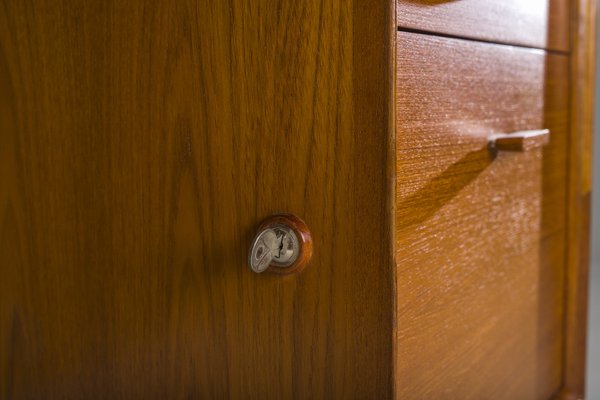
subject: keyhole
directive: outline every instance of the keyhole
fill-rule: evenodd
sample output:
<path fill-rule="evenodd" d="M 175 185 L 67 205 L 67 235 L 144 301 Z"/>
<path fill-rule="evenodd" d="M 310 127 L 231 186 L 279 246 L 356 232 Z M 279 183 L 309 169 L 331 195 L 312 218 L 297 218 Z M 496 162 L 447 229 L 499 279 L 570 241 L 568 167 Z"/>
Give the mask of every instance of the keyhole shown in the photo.
<path fill-rule="evenodd" d="M 278 254 L 274 257 L 278 259 L 281 258 L 282 253 L 284 245 L 284 239 L 286 238 L 286 234 L 285 233 L 278 238 L 279 243 L 278 248 Z"/>

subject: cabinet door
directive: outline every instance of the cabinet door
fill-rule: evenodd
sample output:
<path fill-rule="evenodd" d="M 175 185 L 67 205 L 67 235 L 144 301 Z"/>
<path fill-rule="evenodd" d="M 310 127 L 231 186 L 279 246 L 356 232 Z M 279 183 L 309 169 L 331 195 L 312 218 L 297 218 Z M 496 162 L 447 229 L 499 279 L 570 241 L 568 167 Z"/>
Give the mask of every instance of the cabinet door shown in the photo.
<path fill-rule="evenodd" d="M 560 386 L 564 281 L 568 66 L 567 57 L 536 50 L 401 32 L 397 35 L 396 166 L 395 224 L 397 312 L 396 329 L 396 377 L 399 398 L 514 399 L 550 398 Z M 525 152 L 492 151 L 488 144 L 489 135 L 542 128 L 550 129 L 550 145 Z"/>
<path fill-rule="evenodd" d="M 274 399 L 387 398 L 391 397 L 392 275 L 389 241 L 372 239 L 390 237 L 386 220 L 386 150 L 390 85 L 386 45 L 391 10 L 386 2 L 235 0 L 118 0 L 82 1 L 58 0 L 0 1 L 0 399 Z M 313 260 L 301 273 L 284 276 L 252 273 L 247 264 L 250 243 L 262 219 L 280 211 L 302 216 L 313 236 Z"/>

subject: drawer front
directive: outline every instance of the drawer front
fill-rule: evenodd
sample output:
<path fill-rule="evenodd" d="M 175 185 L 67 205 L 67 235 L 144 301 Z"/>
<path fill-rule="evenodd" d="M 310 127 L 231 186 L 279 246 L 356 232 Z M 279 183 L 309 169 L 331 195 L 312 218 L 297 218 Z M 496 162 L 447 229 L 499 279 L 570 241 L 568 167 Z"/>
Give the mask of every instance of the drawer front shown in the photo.
<path fill-rule="evenodd" d="M 397 0 L 397 24 L 402 28 L 413 29 L 490 41 L 565 51 L 569 49 L 569 2 L 565 0 L 472 0 L 450 1 L 428 0 Z"/>
<path fill-rule="evenodd" d="M 565 56 L 535 50 L 404 32 L 397 32 L 395 244 L 396 248 L 397 328 L 396 385 L 399 398 L 547 398 L 560 387 L 565 241 L 565 191 L 566 179 L 568 60 Z M 546 147 L 525 152 L 491 152 L 487 145 L 489 134 L 549 128 L 552 138 Z"/>

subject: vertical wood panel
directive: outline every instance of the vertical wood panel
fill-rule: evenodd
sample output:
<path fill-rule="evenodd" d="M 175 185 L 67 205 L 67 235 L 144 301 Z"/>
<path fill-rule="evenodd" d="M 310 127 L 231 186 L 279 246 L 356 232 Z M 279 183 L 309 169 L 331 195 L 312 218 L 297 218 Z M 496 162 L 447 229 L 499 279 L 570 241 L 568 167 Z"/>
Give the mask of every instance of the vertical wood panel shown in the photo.
<path fill-rule="evenodd" d="M 571 71 L 572 86 L 570 99 L 571 131 L 569 146 L 568 232 L 567 276 L 565 333 L 565 356 L 563 366 L 563 385 L 561 397 L 569 400 L 585 398 L 586 343 L 588 303 L 588 285 L 590 261 L 590 237 L 592 181 L 592 151 L 595 75 L 597 4 L 595 0 L 572 1 L 571 38 L 572 42 Z"/>
<path fill-rule="evenodd" d="M 0 198 L 0 396 L 4 398 L 314 398 L 389 397 L 391 392 L 391 292 L 390 243 L 372 239 L 386 236 L 386 160 L 388 100 L 389 6 L 381 2 L 281 1 L 34 2 L 5 0 L 0 6 L 1 169 Z M 298 213 L 311 228 L 315 246 L 313 261 L 301 274 L 291 276 L 255 275 L 245 266 L 249 241 L 260 219 L 273 212 Z"/>

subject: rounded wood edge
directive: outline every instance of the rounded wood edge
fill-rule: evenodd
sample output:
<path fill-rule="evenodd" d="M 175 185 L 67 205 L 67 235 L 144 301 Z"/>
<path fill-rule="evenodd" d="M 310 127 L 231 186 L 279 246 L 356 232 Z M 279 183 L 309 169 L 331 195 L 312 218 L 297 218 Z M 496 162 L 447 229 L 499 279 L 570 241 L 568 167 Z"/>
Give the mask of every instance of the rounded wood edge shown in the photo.
<path fill-rule="evenodd" d="M 279 214 L 274 214 L 263 220 L 258 229 L 258 231 L 264 230 L 276 225 L 286 225 L 292 228 L 297 235 L 300 249 L 300 253 L 298 259 L 291 266 L 283 268 L 271 265 L 265 270 L 269 272 L 281 275 L 286 275 L 302 271 L 310 261 L 313 253 L 313 248 L 312 237 L 307 225 L 303 220 L 294 214 L 281 213 Z"/>

